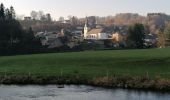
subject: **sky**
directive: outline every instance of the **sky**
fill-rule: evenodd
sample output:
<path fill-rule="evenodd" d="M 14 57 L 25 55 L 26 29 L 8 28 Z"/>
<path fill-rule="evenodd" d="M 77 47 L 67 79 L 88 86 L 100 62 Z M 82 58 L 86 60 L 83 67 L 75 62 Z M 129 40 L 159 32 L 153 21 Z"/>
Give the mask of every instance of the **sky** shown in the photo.
<path fill-rule="evenodd" d="M 52 17 L 56 19 L 62 16 L 66 18 L 67 18 L 68 15 L 73 15 L 78 17 L 93 16 L 91 15 L 100 16 L 104 16 L 113 15 L 113 16 L 118 13 L 138 13 L 142 15 L 146 15 L 147 13 L 154 12 L 160 12 L 168 14 L 170 14 L 170 0 L 0 0 L 0 3 L 2 3 L 7 7 L 13 6 L 15 10 L 18 15 L 22 15 L 29 16 L 31 11 L 33 10 L 37 11 L 41 10 L 45 12 L 46 13 L 50 13 Z"/>

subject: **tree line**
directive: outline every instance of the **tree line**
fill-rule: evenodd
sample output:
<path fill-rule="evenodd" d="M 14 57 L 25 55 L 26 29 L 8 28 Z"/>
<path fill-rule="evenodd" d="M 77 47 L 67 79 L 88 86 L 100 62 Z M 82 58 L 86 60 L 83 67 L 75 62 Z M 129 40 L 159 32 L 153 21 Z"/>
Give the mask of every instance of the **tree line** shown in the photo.
<path fill-rule="evenodd" d="M 13 7 L 12 6 L 9 8 L 5 8 L 5 7 L 1 2 L 0 7 L 0 55 L 16 54 L 24 52 L 31 52 L 30 49 L 32 50 L 37 48 L 40 44 L 39 40 L 35 39 L 34 36 L 31 26 L 29 29 L 25 30 L 24 30 L 19 22 L 15 18 L 15 11 Z"/>

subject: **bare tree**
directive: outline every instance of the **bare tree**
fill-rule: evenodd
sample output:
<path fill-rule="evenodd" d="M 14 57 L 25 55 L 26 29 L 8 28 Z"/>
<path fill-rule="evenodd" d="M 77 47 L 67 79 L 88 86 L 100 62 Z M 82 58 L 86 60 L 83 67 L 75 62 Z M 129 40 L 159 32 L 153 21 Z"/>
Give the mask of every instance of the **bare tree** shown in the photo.
<path fill-rule="evenodd" d="M 52 21 L 51 14 L 49 13 L 46 14 L 47 20 L 49 22 L 51 22 Z"/>
<path fill-rule="evenodd" d="M 163 34 L 164 33 L 159 30 L 157 30 L 156 33 L 158 37 L 157 46 L 157 47 L 162 48 L 166 47 L 165 46 L 165 35 Z"/>
<path fill-rule="evenodd" d="M 70 19 L 70 22 L 73 16 L 72 15 L 68 15 L 67 17 L 69 21 Z"/>
<path fill-rule="evenodd" d="M 38 13 L 38 17 L 40 20 L 44 18 L 45 15 L 43 11 L 39 11 Z"/>
<path fill-rule="evenodd" d="M 64 22 L 64 17 L 60 16 L 59 19 L 59 21 Z"/>
<path fill-rule="evenodd" d="M 30 11 L 32 12 L 30 14 L 33 20 L 38 20 L 38 12 L 34 11 Z"/>

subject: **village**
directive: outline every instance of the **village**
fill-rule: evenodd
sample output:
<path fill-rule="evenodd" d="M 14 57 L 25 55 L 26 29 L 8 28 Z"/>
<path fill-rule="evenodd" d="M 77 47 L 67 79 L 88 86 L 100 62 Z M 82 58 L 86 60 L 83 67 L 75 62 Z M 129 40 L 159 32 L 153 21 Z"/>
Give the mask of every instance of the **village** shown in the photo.
<path fill-rule="evenodd" d="M 120 49 L 127 48 L 128 42 L 128 38 L 127 40 L 128 35 L 127 30 L 128 32 L 128 26 L 108 26 L 100 24 L 98 24 L 94 16 L 89 16 L 91 17 L 86 17 L 86 19 L 82 25 L 76 25 L 74 29 L 67 28 L 63 28 L 59 30 L 51 31 L 43 31 L 35 33 L 35 37 L 38 38 L 40 38 L 42 45 L 47 47 L 48 48 L 59 48 L 65 46 L 67 46 L 69 49 L 76 48 L 83 45 L 85 49 L 104 49 L 108 48 L 113 49 Z M 146 48 L 152 48 L 156 47 L 158 41 L 158 37 L 157 34 L 151 33 L 146 33 L 145 36 L 144 40 L 144 44 Z M 60 23 L 64 24 L 68 24 L 66 23 L 70 21 L 65 21 Z"/>
<path fill-rule="evenodd" d="M 68 0 L 1 0 L 0 3 L 0 85 L 0 100 L 169 100 L 170 96 L 170 15 L 170 11 L 169 7 L 170 1 L 166 0 L 157 0 L 156 2 L 152 0 Z"/>

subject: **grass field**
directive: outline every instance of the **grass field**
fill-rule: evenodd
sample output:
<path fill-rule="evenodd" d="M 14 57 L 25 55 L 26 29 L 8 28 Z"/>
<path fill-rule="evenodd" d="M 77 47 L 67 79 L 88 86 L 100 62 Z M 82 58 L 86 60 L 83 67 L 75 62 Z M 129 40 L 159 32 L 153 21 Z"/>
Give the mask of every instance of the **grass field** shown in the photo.
<path fill-rule="evenodd" d="M 117 75 L 119 76 L 124 75 L 139 76 L 143 76 L 147 74 L 147 72 L 150 77 L 160 76 L 166 78 L 170 78 L 170 49 L 146 49 L 142 50 L 117 50 L 95 51 L 74 52 L 64 53 L 60 53 L 38 54 L 30 55 L 10 56 L 6 56 L 0 57 L 0 74 L 2 75 L 6 74 L 15 75 L 29 75 L 27 74 L 36 75 L 43 75 L 47 76 L 49 75 L 53 75 L 60 76 L 62 71 L 63 76 L 73 76 L 78 75 L 84 77 L 94 77 L 105 76 L 108 74 L 109 76 L 113 75 Z"/>

